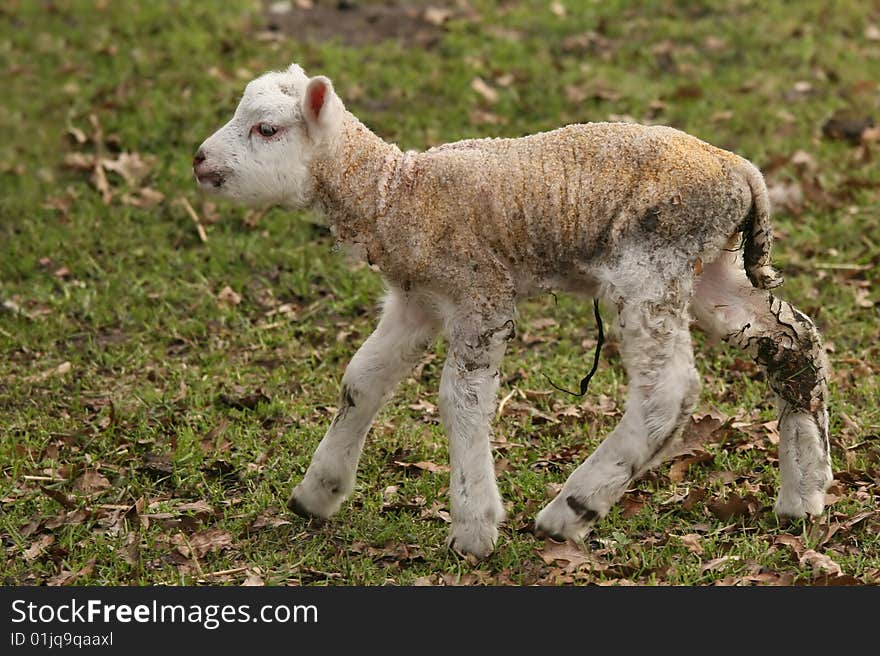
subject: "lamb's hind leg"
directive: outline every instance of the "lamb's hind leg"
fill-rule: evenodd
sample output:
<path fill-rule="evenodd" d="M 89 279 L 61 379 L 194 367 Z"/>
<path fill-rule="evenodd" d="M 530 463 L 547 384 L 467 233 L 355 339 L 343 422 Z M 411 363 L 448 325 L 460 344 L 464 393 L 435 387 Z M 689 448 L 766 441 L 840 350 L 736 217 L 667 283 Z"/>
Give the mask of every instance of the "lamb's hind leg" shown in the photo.
<path fill-rule="evenodd" d="M 748 280 L 736 255 L 723 254 L 718 260 L 706 266 L 697 284 L 693 307 L 694 315 L 704 329 L 747 351 L 766 372 L 771 387 L 778 396 L 780 408 L 779 429 L 780 492 L 774 509 L 778 515 L 792 517 L 822 514 L 825 491 L 832 479 L 828 433 L 827 390 L 828 370 L 820 336 L 811 319 L 791 305 L 767 291 L 754 288 Z"/>
<path fill-rule="evenodd" d="M 368 430 L 378 410 L 390 396 L 398 382 L 410 371 L 439 331 L 439 318 L 401 292 L 393 291 L 387 297 L 379 325 L 353 357 L 342 379 L 339 409 L 319 446 L 303 479 L 293 491 L 288 505 L 296 513 L 305 516 L 328 517 L 336 512 L 346 497 L 354 488 L 357 466 Z"/>
<path fill-rule="evenodd" d="M 604 516 L 623 494 L 631 482 L 661 459 L 665 447 L 680 433 L 698 400 L 699 382 L 694 365 L 686 308 L 687 298 L 680 290 L 670 290 L 668 297 L 658 301 L 624 301 L 619 316 L 623 359 L 630 379 L 625 413 L 620 423 L 581 466 L 572 473 L 559 494 L 536 518 L 536 532 L 558 538 L 582 539 L 598 519 Z"/>

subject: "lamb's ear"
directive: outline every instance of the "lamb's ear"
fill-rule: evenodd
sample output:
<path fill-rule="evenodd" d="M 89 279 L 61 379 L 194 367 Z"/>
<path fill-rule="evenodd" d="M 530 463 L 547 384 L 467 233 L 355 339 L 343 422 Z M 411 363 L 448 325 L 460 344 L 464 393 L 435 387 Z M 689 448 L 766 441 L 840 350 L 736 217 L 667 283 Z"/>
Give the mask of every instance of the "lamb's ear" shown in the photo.
<path fill-rule="evenodd" d="M 309 79 L 303 99 L 303 112 L 310 136 L 317 141 L 321 141 L 335 133 L 341 123 L 343 107 L 333 88 L 332 83 L 327 77 L 317 76 Z"/>

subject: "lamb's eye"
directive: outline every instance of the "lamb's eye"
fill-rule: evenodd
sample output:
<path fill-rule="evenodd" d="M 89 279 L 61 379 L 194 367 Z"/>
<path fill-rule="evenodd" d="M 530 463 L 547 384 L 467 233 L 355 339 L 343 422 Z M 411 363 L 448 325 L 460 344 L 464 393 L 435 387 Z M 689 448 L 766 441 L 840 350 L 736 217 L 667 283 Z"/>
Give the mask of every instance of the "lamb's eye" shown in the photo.
<path fill-rule="evenodd" d="M 262 136 L 267 138 L 273 136 L 278 132 L 278 128 L 269 124 L 265 123 L 260 123 L 255 126 L 255 128 L 259 133 Z"/>

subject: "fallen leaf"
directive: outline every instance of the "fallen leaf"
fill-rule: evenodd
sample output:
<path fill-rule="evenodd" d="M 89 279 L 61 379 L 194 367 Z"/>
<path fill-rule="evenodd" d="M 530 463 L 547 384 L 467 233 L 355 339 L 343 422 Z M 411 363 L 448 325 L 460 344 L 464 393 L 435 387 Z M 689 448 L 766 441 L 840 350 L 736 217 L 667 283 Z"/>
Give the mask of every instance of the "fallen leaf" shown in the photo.
<path fill-rule="evenodd" d="M 181 542 L 177 549 L 185 556 L 190 557 L 194 554 L 196 558 L 203 558 L 207 553 L 219 551 L 233 546 L 233 535 L 228 531 L 216 528 L 211 528 L 195 533 Z M 192 554 L 190 552 L 191 547 Z"/>
<path fill-rule="evenodd" d="M 836 113 L 825 122 L 822 127 L 823 134 L 826 138 L 849 141 L 851 144 L 856 145 L 860 142 L 862 133 L 875 125 L 873 118 L 868 116 L 854 115 L 844 112 Z"/>
<path fill-rule="evenodd" d="M 129 186 L 133 187 L 137 187 L 149 173 L 155 162 L 155 158 L 151 157 L 142 158 L 139 154 L 135 153 L 122 152 L 114 159 L 105 158 L 101 160 L 102 167 L 108 171 L 116 173 L 122 177 Z"/>
<path fill-rule="evenodd" d="M 470 112 L 469 117 L 470 123 L 477 126 L 486 125 L 494 125 L 507 124 L 507 119 L 506 118 L 490 112 L 480 109 L 475 109 Z"/>
<path fill-rule="evenodd" d="M 711 412 L 701 416 L 693 415 L 690 419 L 681 436 L 664 455 L 664 459 L 669 460 L 679 456 L 696 454 L 704 451 L 704 446 L 711 443 L 723 444 L 729 436 L 733 419 L 719 413 Z"/>
<path fill-rule="evenodd" d="M 730 562 L 736 562 L 742 559 L 740 556 L 725 555 L 708 561 L 701 566 L 701 573 L 704 573 L 720 569 L 726 564 Z"/>
<path fill-rule="evenodd" d="M 449 9 L 432 6 L 425 7 L 423 14 L 423 19 L 430 24 L 437 26 L 441 26 L 449 20 L 454 13 Z"/>
<path fill-rule="evenodd" d="M 262 577 L 256 572 L 251 570 L 247 570 L 245 579 L 242 584 L 243 587 L 258 587 L 265 586 L 265 583 Z"/>
<path fill-rule="evenodd" d="M 173 462 L 170 456 L 151 452 L 143 454 L 141 470 L 151 474 L 163 476 L 173 473 Z"/>
<path fill-rule="evenodd" d="M 420 519 L 437 519 L 447 524 L 451 524 L 451 516 L 449 512 L 446 508 L 443 502 L 435 501 L 430 508 L 426 508 L 422 509 L 419 515 Z"/>
<path fill-rule="evenodd" d="M 41 489 L 45 495 L 54 500 L 60 504 L 65 508 L 69 510 L 73 510 L 78 506 L 75 499 L 58 490 L 42 486 Z"/>
<path fill-rule="evenodd" d="M 192 513 L 197 517 L 204 520 L 214 515 L 214 508 L 204 500 L 200 500 L 194 502 L 184 503 L 176 506 L 176 511 L 183 513 Z"/>
<path fill-rule="evenodd" d="M 802 539 L 796 536 L 788 534 L 779 534 L 774 540 L 774 544 L 786 545 L 790 547 L 799 561 L 802 555 L 804 547 Z"/>
<path fill-rule="evenodd" d="M 554 1 L 550 3 L 550 11 L 556 16 L 560 18 L 564 18 L 567 14 L 567 10 L 565 6 L 560 2 L 554 0 Z"/>
<path fill-rule="evenodd" d="M 138 190 L 133 194 L 122 194 L 121 201 L 125 204 L 133 206 L 142 209 L 152 209 L 161 203 L 165 198 L 164 194 L 156 190 L 149 187 L 145 187 Z"/>
<path fill-rule="evenodd" d="M 219 305 L 236 306 L 240 304 L 243 298 L 229 286 L 225 286 L 217 295 L 217 301 Z"/>
<path fill-rule="evenodd" d="M 727 521 L 732 518 L 754 513 L 761 505 L 753 495 L 748 495 L 744 498 L 735 493 L 731 493 L 726 500 L 712 500 L 706 504 L 712 514 L 723 521 Z"/>
<path fill-rule="evenodd" d="M 53 377 L 65 375 L 71 371 L 72 367 L 70 362 L 66 361 L 53 368 L 40 373 L 29 376 L 25 379 L 28 382 L 41 382 Z"/>
<path fill-rule="evenodd" d="M 485 100 L 488 104 L 495 104 L 499 99 L 499 95 L 497 91 L 489 85 L 480 77 L 475 77 L 471 83 L 471 89 L 473 90 Z"/>
<path fill-rule="evenodd" d="M 577 545 L 570 541 L 562 543 L 556 542 L 552 540 L 547 540 L 544 546 L 536 551 L 547 565 L 558 563 L 562 565 L 563 569 L 567 572 L 573 572 L 584 565 L 592 565 L 593 561 L 591 557 L 587 554 Z"/>
<path fill-rule="evenodd" d="M 229 407 L 240 410 L 254 410 L 260 403 L 268 403 L 272 400 L 259 388 L 251 392 L 247 392 L 244 388 L 236 386 L 233 390 L 232 394 L 221 393 L 219 396 L 220 401 Z"/>
<path fill-rule="evenodd" d="M 118 550 L 121 554 L 124 560 L 131 566 L 137 566 L 140 561 L 140 538 L 137 532 L 131 531 L 126 535 L 125 544 L 122 548 Z"/>
<path fill-rule="evenodd" d="M 412 462 L 412 463 L 400 461 L 394 461 L 395 464 L 405 469 L 413 468 L 434 473 L 440 473 L 447 472 L 450 470 L 448 466 L 444 465 L 440 465 L 429 461 Z"/>
<path fill-rule="evenodd" d="M 105 476 L 94 470 L 86 470 L 83 474 L 74 481 L 73 488 L 88 494 L 102 491 L 112 487 L 109 481 Z"/>
<path fill-rule="evenodd" d="M 809 549 L 802 554 L 799 559 L 800 566 L 810 566 L 814 576 L 825 574 L 830 574 L 836 576 L 842 575 L 842 571 L 841 566 L 830 557 L 824 554 L 819 553 L 812 549 Z"/>
<path fill-rule="evenodd" d="M 55 542 L 55 537 L 49 533 L 42 535 L 36 540 L 24 552 L 24 558 L 28 561 L 33 561 L 42 555 L 45 550 Z"/>
<path fill-rule="evenodd" d="M 94 571 L 96 563 L 96 559 L 92 558 L 83 567 L 75 571 L 63 571 L 57 575 L 50 578 L 47 582 L 47 586 L 63 586 L 72 584 L 78 579 L 82 577 L 91 575 Z"/>
<path fill-rule="evenodd" d="M 701 542 L 701 535 L 694 533 L 678 536 L 678 540 L 690 551 L 698 555 L 702 555 L 704 552 Z"/>
<path fill-rule="evenodd" d="M 668 476 L 670 480 L 675 483 L 682 482 L 685 478 L 686 473 L 691 466 L 696 464 L 714 461 L 714 455 L 704 452 L 691 456 L 682 458 L 674 462 L 670 467 Z"/>

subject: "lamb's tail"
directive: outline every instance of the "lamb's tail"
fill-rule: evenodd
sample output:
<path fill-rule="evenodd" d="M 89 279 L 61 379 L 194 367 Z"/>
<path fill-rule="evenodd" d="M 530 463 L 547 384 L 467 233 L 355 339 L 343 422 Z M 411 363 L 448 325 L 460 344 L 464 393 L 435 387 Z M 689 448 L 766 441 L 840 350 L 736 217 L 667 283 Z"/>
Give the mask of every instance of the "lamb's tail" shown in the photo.
<path fill-rule="evenodd" d="M 770 201 L 767 188 L 762 175 L 752 164 L 745 167 L 744 173 L 752 194 L 752 205 L 745 221 L 741 228 L 743 235 L 743 257 L 746 274 L 754 287 L 768 290 L 783 284 L 783 277 L 771 266 L 772 227 L 770 221 Z"/>

